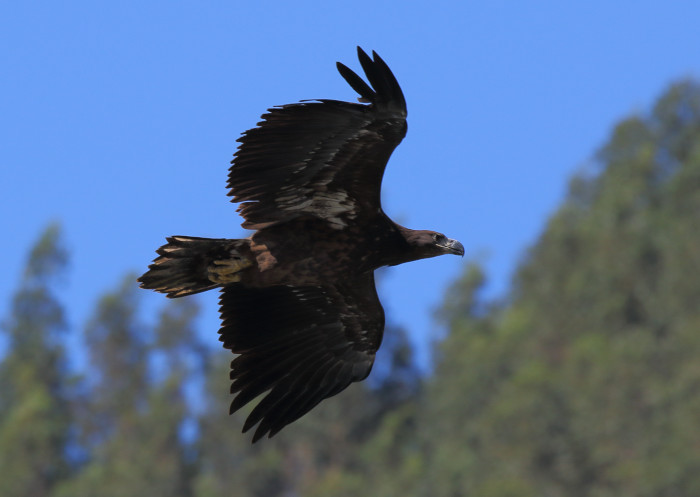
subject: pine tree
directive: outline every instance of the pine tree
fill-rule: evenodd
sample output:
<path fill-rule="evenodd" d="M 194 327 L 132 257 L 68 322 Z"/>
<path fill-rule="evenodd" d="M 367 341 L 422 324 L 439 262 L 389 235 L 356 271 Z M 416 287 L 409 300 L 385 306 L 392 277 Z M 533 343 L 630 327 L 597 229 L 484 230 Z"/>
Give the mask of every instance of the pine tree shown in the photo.
<path fill-rule="evenodd" d="M 71 440 L 70 379 L 62 343 L 68 329 L 63 309 L 55 295 L 55 289 L 64 275 L 67 263 L 67 253 L 63 247 L 59 225 L 51 225 L 43 233 L 31 251 L 21 284 L 12 301 L 11 315 L 2 328 L 7 337 L 8 345 L 7 353 L 0 365 L 0 469 L 0 493 L 3 497 L 24 496 L 49 496 L 57 485 L 69 475 L 71 462 L 68 458 L 68 451 Z"/>
<path fill-rule="evenodd" d="M 571 181 L 570 193 L 520 267 L 508 305 L 481 315 L 471 310 L 472 295 L 467 293 L 445 308 L 451 331 L 443 346 L 437 374 L 429 386 L 424 419 L 435 422 L 425 434 L 424 450 L 431 454 L 419 495 L 542 496 L 691 496 L 700 494 L 700 370 L 697 366 L 700 346 L 700 232 L 700 86 L 691 81 L 673 85 L 649 114 L 634 116 L 616 125 L 611 138 L 596 156 L 601 171 L 579 175 Z"/>
<path fill-rule="evenodd" d="M 188 351 L 202 350 L 192 326 L 198 310 L 192 301 L 173 302 L 166 306 L 155 329 L 145 325 L 139 320 L 138 296 L 134 277 L 129 275 L 117 291 L 102 298 L 94 317 L 86 329 L 91 365 L 88 384 L 89 400 L 85 406 L 82 430 L 90 458 L 78 476 L 60 489 L 59 496 L 72 497 L 99 495 L 105 497 L 115 497 L 139 495 L 160 496 L 192 496 L 192 480 L 195 467 L 189 442 L 184 435 L 185 423 L 196 421 L 186 401 L 184 389 L 201 365 Z"/>

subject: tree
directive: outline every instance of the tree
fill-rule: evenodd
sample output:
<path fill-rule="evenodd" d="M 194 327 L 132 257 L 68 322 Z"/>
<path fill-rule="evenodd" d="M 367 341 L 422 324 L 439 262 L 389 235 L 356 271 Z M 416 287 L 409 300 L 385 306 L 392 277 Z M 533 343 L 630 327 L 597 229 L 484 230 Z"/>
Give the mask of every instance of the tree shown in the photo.
<path fill-rule="evenodd" d="M 155 328 L 144 325 L 138 318 L 138 299 L 135 278 L 129 275 L 117 291 L 102 298 L 94 317 L 85 331 L 92 365 L 87 389 L 89 393 L 82 424 L 84 442 L 91 456 L 77 477 L 62 487 L 59 496 L 99 495 L 109 497 L 140 495 L 159 496 L 192 496 L 191 484 L 195 468 L 190 445 L 183 432 L 186 422 L 196 422 L 186 399 L 184 390 L 201 364 L 196 363 L 188 350 L 202 350 L 192 324 L 198 310 L 193 301 L 171 302 L 163 311 Z"/>
<path fill-rule="evenodd" d="M 472 311 L 473 294 L 466 275 L 463 285 L 467 292 L 444 308 L 451 332 L 441 347 L 441 361 L 429 386 L 424 420 L 441 420 L 429 427 L 423 449 L 429 453 L 422 495 L 539 496 L 630 496 L 697 495 L 700 490 L 700 371 L 696 357 L 700 356 L 700 277 L 700 240 L 700 86 L 690 81 L 672 86 L 648 115 L 633 116 L 616 126 L 608 143 L 598 152 L 599 174 L 579 174 L 571 183 L 569 196 L 520 266 L 508 304 L 482 315 Z"/>
<path fill-rule="evenodd" d="M 70 377 L 62 344 L 67 332 L 67 326 L 64 311 L 54 293 L 57 285 L 63 276 L 67 265 L 67 254 L 62 244 L 59 226 L 54 224 L 45 230 L 31 251 L 21 284 L 13 299 L 10 319 L 1 327 L 8 340 L 8 351 L 0 366 L 0 448 L 0 496 L 47 496 L 70 473 L 71 462 L 68 458 L 68 450 L 71 442 Z"/>
<path fill-rule="evenodd" d="M 582 496 L 648 497 L 700 495 L 700 277 L 700 86 L 690 81 L 673 85 L 649 112 L 621 121 L 596 156 L 598 171 L 584 171 L 571 180 L 568 196 L 520 265 L 507 300 L 488 304 L 479 296 L 485 277 L 479 266 L 471 263 L 449 291 L 438 316 L 449 332 L 436 347 L 435 374 L 421 379 L 412 364 L 410 347 L 400 331 L 388 329 L 378 368 L 368 382 L 355 385 L 321 405 L 274 438 L 254 445 L 239 431 L 248 412 L 228 416 L 230 354 L 222 349 L 211 355 L 193 330 L 197 311 L 191 298 L 166 305 L 153 326 L 140 321 L 139 296 L 132 277 L 102 299 L 86 330 L 90 366 L 76 396 L 62 347 L 67 325 L 54 291 L 67 263 L 57 227 L 50 227 L 35 246 L 3 330 L 8 347 L 0 369 L 0 496 L 162 495 L 199 497 L 375 494 L 385 496 L 577 497 Z"/>

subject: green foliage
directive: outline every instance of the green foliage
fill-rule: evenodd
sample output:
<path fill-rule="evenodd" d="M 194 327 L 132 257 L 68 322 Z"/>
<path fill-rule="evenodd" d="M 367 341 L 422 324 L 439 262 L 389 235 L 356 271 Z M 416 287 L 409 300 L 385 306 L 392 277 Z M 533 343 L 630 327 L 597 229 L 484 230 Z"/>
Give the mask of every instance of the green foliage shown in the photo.
<path fill-rule="evenodd" d="M 230 353 L 205 347 L 193 327 L 198 311 L 190 298 L 165 306 L 155 325 L 143 324 L 133 276 L 101 300 L 84 333 L 90 365 L 75 395 L 75 379 L 67 375 L 62 342 L 66 329 L 63 311 L 52 291 L 67 262 L 57 228 L 51 227 L 34 248 L 4 331 L 9 347 L 0 367 L 0 496 L 160 495 L 209 497 L 240 496 L 332 495 L 528 497 L 648 497 L 700 495 L 700 118 L 700 86 L 688 81 L 672 86 L 649 114 L 634 116 L 620 123 L 596 156 L 598 171 L 581 173 L 571 181 L 568 195 L 518 269 L 509 297 L 499 304 L 485 304 L 478 294 L 486 278 L 477 264 L 469 264 L 450 288 L 437 315 L 447 333 L 435 348 L 436 371 L 425 379 L 416 372 L 408 342 L 401 330 L 388 330 L 378 368 L 368 382 L 355 385 L 322 404 L 274 438 L 250 446 L 250 436 L 238 433 L 248 412 L 228 416 Z"/>
<path fill-rule="evenodd" d="M 67 330 L 63 309 L 54 294 L 54 286 L 63 274 L 67 261 L 67 255 L 61 244 L 60 228 L 53 224 L 42 235 L 31 251 L 23 279 L 13 299 L 10 318 L 2 328 L 8 339 L 8 353 L 0 364 L 0 383 L 2 394 L 0 401 L 0 496 L 49 496 L 57 484 L 69 475 L 69 463 L 64 456 L 70 441 L 71 418 L 69 386 L 71 381 L 67 372 L 61 340 Z"/>
<path fill-rule="evenodd" d="M 474 315 L 469 305 L 446 307 L 451 334 L 442 345 L 442 360 L 430 385 L 425 419 L 440 419 L 440 430 L 427 433 L 426 448 L 433 456 L 427 470 L 430 495 L 481 495 L 622 496 L 697 495 L 700 490 L 700 370 L 697 359 L 700 354 L 700 278 L 700 237 L 697 225 L 700 212 L 700 88 L 690 82 L 677 84 L 659 102 L 651 115 L 632 117 L 617 126 L 609 143 L 599 152 L 600 174 L 594 177 L 579 176 L 572 181 L 570 194 L 520 268 L 509 305 L 484 316 Z"/>
<path fill-rule="evenodd" d="M 75 478 L 60 488 L 56 495 L 70 497 L 99 495 L 109 497 L 141 495 L 158 496 L 192 496 L 193 463 L 187 455 L 190 448 L 180 433 L 184 424 L 192 414 L 185 400 L 184 386 L 196 372 L 196 368 L 190 366 L 190 355 L 186 350 L 202 350 L 192 326 L 198 310 L 192 301 L 176 301 L 165 307 L 156 326 L 152 329 L 138 320 L 138 299 L 134 276 L 128 276 L 116 292 L 104 296 L 86 330 L 86 340 L 92 365 L 86 387 L 89 392 L 84 402 L 80 427 L 84 442 L 90 453 L 89 459 Z M 149 369 L 159 369 L 149 375 Z"/>

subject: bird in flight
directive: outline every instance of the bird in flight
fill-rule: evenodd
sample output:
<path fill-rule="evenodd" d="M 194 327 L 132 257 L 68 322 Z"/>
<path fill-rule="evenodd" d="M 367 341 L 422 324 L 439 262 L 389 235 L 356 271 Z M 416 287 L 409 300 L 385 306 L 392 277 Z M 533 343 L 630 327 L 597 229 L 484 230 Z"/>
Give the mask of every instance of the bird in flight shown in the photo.
<path fill-rule="evenodd" d="M 243 219 L 242 227 L 255 232 L 245 239 L 216 239 L 173 235 L 157 251 L 158 256 L 138 280 L 143 287 L 177 298 L 220 287 L 221 342 L 237 356 L 231 361 L 231 414 L 266 392 L 244 421 L 243 433 L 256 426 L 253 442 L 268 434 L 269 438 L 324 400 L 369 375 L 382 338 L 386 318 L 375 288 L 374 271 L 379 268 L 446 254 L 464 255 L 463 244 L 435 231 L 408 229 L 393 222 L 383 211 L 380 200 L 381 181 L 389 157 L 405 136 L 407 110 L 403 92 L 387 64 L 373 51 L 371 57 L 358 47 L 358 57 L 369 84 L 345 65 L 336 63 L 340 74 L 360 96 L 358 104 L 324 98 L 269 108 L 258 125 L 242 134 L 229 171 L 227 188 Z"/>

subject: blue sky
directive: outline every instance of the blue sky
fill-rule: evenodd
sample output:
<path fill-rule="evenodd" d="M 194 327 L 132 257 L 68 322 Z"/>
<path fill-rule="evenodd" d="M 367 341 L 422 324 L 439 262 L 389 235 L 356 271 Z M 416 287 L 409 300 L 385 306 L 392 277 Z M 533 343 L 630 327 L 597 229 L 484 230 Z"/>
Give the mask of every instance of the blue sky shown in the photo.
<path fill-rule="evenodd" d="M 166 235 L 181 234 L 217 237 L 243 237 L 235 210 L 225 194 L 226 171 L 239 134 L 254 125 L 266 107 L 312 98 L 355 99 L 355 95 L 334 69 L 337 59 L 357 70 L 355 45 L 379 52 L 400 81 L 408 103 L 410 132 L 392 157 L 383 182 L 384 210 L 405 226 L 439 230 L 464 243 L 468 258 L 481 258 L 489 276 L 488 296 L 502 295 L 516 264 L 565 194 L 567 179 L 590 159 L 618 119 L 646 110 L 671 81 L 700 74 L 700 3 L 688 1 L 490 2 L 345 2 L 76 2 L 4 2 L 0 9 L 0 227 L 4 239 L 0 247 L 0 316 L 7 316 L 9 298 L 17 285 L 28 248 L 51 219 L 61 221 L 72 257 L 70 278 L 62 292 L 73 328 L 81 329 L 100 295 L 116 286 L 127 271 L 143 272 Z M 389 272 L 379 291 L 390 319 L 406 327 L 420 346 L 437 333 L 431 315 L 450 282 L 460 274 L 463 261 L 451 256 L 404 265 Z M 201 327 L 215 344 L 218 325 L 215 294 L 204 294 Z M 162 304 L 163 297 L 144 292 L 147 308 Z"/>

